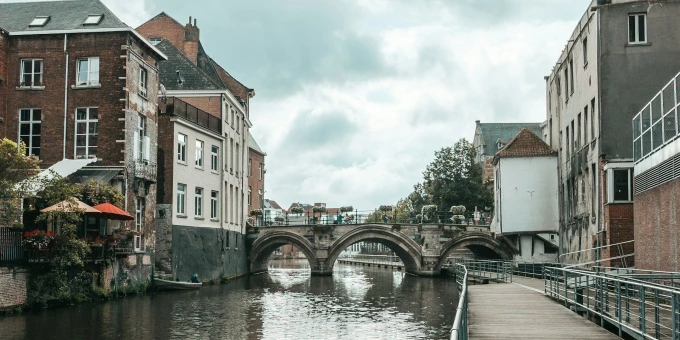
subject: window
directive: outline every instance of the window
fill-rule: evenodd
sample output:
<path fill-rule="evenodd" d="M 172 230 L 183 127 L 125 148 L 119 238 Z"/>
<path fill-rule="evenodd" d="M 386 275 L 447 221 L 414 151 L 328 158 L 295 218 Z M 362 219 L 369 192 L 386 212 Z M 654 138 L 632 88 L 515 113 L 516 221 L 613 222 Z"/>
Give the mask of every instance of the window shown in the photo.
<path fill-rule="evenodd" d="M 257 207 L 260 208 L 261 208 L 261 205 L 263 201 L 263 194 L 261 189 L 259 189 L 258 192 L 258 198 Z"/>
<path fill-rule="evenodd" d="M 609 202 L 627 202 L 632 201 L 632 168 L 614 168 L 609 173 Z"/>
<path fill-rule="evenodd" d="M 592 99 L 591 100 L 590 108 L 591 116 L 591 127 L 590 125 L 591 133 L 591 138 L 595 139 L 596 135 L 595 134 L 595 125 L 596 115 L 595 102 L 595 98 L 594 98 Z"/>
<path fill-rule="evenodd" d="M 218 147 L 213 145 L 211 148 L 211 170 L 217 172 L 218 170 L 218 159 L 219 149 Z"/>
<path fill-rule="evenodd" d="M 139 77 L 139 94 L 144 97 L 148 96 L 147 95 L 147 70 L 143 68 L 140 68 Z"/>
<path fill-rule="evenodd" d="M 37 16 L 29 23 L 29 27 L 40 27 L 45 26 L 48 21 L 50 20 L 50 16 Z"/>
<path fill-rule="evenodd" d="M 22 59 L 21 62 L 21 87 L 38 87 L 42 86 L 43 63 L 42 59 Z"/>
<path fill-rule="evenodd" d="M 138 122 L 138 137 L 136 151 L 138 160 L 148 160 L 148 152 L 146 149 L 146 134 L 147 136 L 146 129 L 146 117 L 141 115 L 140 114 Z"/>
<path fill-rule="evenodd" d="M 569 126 L 567 126 L 566 129 L 565 143 L 566 151 L 566 157 L 569 158 L 570 152 L 570 139 Z"/>
<path fill-rule="evenodd" d="M 576 138 L 577 138 L 576 133 L 574 121 L 573 119 L 571 122 L 571 131 L 572 135 L 571 136 L 571 140 L 572 144 L 570 146 L 571 150 L 574 151 L 575 151 Z"/>
<path fill-rule="evenodd" d="M 21 109 L 19 115 L 19 141 L 24 143 L 26 146 L 26 155 L 33 155 L 40 158 L 41 130 L 41 109 Z"/>
<path fill-rule="evenodd" d="M 75 158 L 96 158 L 98 139 L 98 108 L 76 108 L 76 133 L 75 154 Z"/>
<path fill-rule="evenodd" d="M 195 153 L 195 165 L 198 169 L 203 167 L 203 145 L 204 145 L 203 141 L 196 140 L 195 144 L 196 148 Z"/>
<path fill-rule="evenodd" d="M 259 180 L 262 181 L 263 179 L 263 164 L 261 163 L 260 162 L 258 166 L 259 172 Z"/>
<path fill-rule="evenodd" d="M 178 134 L 177 155 L 178 162 L 182 163 L 186 163 L 186 146 L 187 136 L 183 134 L 179 133 L 181 134 Z"/>
<path fill-rule="evenodd" d="M 574 74 L 573 59 L 570 59 L 569 64 L 569 68 L 570 78 L 569 83 L 570 81 L 570 94 L 573 94 L 575 86 L 574 81 Z"/>
<path fill-rule="evenodd" d="M 629 30 L 628 42 L 631 44 L 641 44 L 647 42 L 647 30 L 646 13 L 639 13 L 637 14 L 630 14 L 628 18 L 628 32 Z"/>
<path fill-rule="evenodd" d="M 568 67 L 565 66 L 564 74 L 565 82 L 565 102 L 568 101 L 569 81 L 569 71 Z"/>
<path fill-rule="evenodd" d="M 144 217 L 145 207 L 145 197 L 137 197 L 136 201 L 135 226 L 135 230 L 138 234 L 134 236 L 133 243 L 134 241 L 134 248 L 136 252 L 142 250 L 142 242 L 141 236 L 143 232 L 143 228 L 145 216 Z"/>
<path fill-rule="evenodd" d="M 241 163 L 240 162 L 240 151 L 239 144 L 237 143 L 235 144 L 236 160 L 235 166 L 236 170 L 235 169 L 237 178 L 240 168 Z"/>
<path fill-rule="evenodd" d="M 194 199 L 195 217 L 202 217 L 202 206 L 203 190 L 204 189 L 196 187 L 195 192 Z"/>
<path fill-rule="evenodd" d="M 231 164 L 230 171 L 233 175 L 233 169 L 235 166 L 235 157 L 234 150 L 235 150 L 234 146 L 234 142 L 233 138 L 230 138 L 231 152 Z"/>
<path fill-rule="evenodd" d="M 234 128 L 235 118 L 235 112 L 232 108 L 231 110 L 231 127 Z"/>
<path fill-rule="evenodd" d="M 218 197 L 219 193 L 216 191 L 211 191 L 211 197 L 210 214 L 210 218 L 214 220 L 217 219 L 218 213 Z"/>
<path fill-rule="evenodd" d="M 577 129 L 575 132 L 575 145 L 577 151 L 580 148 L 581 144 L 581 114 L 580 112 L 577 116 Z"/>
<path fill-rule="evenodd" d="M 83 23 L 83 25 L 98 25 L 101 21 L 103 17 L 103 15 L 99 14 L 97 15 L 89 15 Z"/>
<path fill-rule="evenodd" d="M 582 42 L 583 46 L 583 53 L 584 67 L 587 65 L 588 61 L 587 51 L 588 51 L 587 37 L 585 37 Z"/>
<path fill-rule="evenodd" d="M 249 207 L 250 206 L 252 206 L 252 193 L 251 195 L 252 190 L 252 186 L 249 186 L 248 189 L 248 194 L 247 199 Z"/>
<path fill-rule="evenodd" d="M 81 58 L 77 59 L 77 76 L 76 85 L 80 86 L 95 85 L 99 84 L 99 57 L 90 57 L 88 58 Z"/>
<path fill-rule="evenodd" d="M 185 216 L 186 214 L 186 185 L 184 184 L 178 184 L 177 189 L 177 201 L 176 199 L 177 207 L 177 214 L 181 216 Z"/>
<path fill-rule="evenodd" d="M 149 40 L 151 44 L 155 46 L 155 45 L 159 44 L 162 40 L 162 38 L 150 38 Z"/>
<path fill-rule="evenodd" d="M 585 106 L 584 109 L 584 119 L 583 128 L 584 140 L 584 144 L 587 144 L 589 141 L 588 128 L 589 130 L 588 123 L 588 106 Z"/>
<path fill-rule="evenodd" d="M 248 177 L 251 177 L 252 175 L 252 160 L 250 157 L 248 160 Z"/>
<path fill-rule="evenodd" d="M 597 184 L 596 186 L 597 174 L 595 164 L 592 164 L 591 167 L 591 216 L 595 217 L 596 209 L 596 205 L 598 201 L 597 192 Z"/>

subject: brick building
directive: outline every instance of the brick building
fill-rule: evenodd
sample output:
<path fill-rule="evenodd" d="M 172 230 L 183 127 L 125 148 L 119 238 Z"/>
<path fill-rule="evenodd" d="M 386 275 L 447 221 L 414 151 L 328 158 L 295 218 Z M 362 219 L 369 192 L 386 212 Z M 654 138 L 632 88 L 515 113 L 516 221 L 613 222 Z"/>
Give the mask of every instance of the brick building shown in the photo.
<path fill-rule="evenodd" d="M 642 109 L 633 120 L 634 170 L 634 213 L 636 217 L 634 230 L 635 240 L 635 262 L 637 268 L 642 269 L 679 272 L 680 268 L 680 204 L 678 200 L 680 196 L 680 141 L 678 131 L 678 109 L 680 109 L 680 72 L 668 82 Z"/>
<path fill-rule="evenodd" d="M 546 117 L 544 137 L 552 148 L 559 151 L 558 165 L 560 198 L 560 253 L 564 262 L 627 266 L 635 265 L 632 257 L 620 258 L 633 252 L 633 234 L 634 216 L 632 188 L 633 158 L 631 119 L 668 80 L 665 75 L 674 74 L 680 69 L 680 46 L 676 42 L 680 36 L 679 30 L 680 1 L 651 0 L 646 2 L 632 0 L 606 1 L 594 0 L 580 19 L 546 81 Z M 609 258 L 619 258 L 613 261 L 597 262 Z"/>
<path fill-rule="evenodd" d="M 245 251 L 245 226 L 248 209 L 246 164 L 250 127 L 248 103 L 254 92 L 237 81 L 211 58 L 207 54 L 200 39 L 200 30 L 195 19 L 183 25 L 163 12 L 139 26 L 136 30 L 168 56 L 168 60 L 160 63 L 162 89 L 159 125 L 159 209 L 164 212 L 159 221 L 156 258 L 156 266 L 183 281 L 196 272 L 202 280 L 220 279 L 247 274 L 247 257 Z M 204 240 L 196 245 L 195 238 Z"/>
<path fill-rule="evenodd" d="M 0 135 L 27 144 L 28 152 L 39 157 L 45 169 L 59 162 L 71 162 L 78 159 L 90 164 L 73 175 L 82 178 L 95 178 L 118 187 L 125 197 L 125 210 L 136 218 L 128 223 L 142 234 L 134 239 L 133 252 L 116 272 L 127 276 L 126 280 L 131 283 L 148 280 L 151 271 L 150 256 L 154 242 L 155 223 L 154 218 L 156 196 L 155 173 L 157 125 L 158 62 L 166 56 L 120 20 L 98 0 L 85 1 L 0 3 L 0 119 Z"/>
<path fill-rule="evenodd" d="M 250 132 L 248 135 L 249 141 L 247 174 L 248 178 L 248 206 L 249 210 L 256 209 L 264 209 L 264 201 L 265 175 L 266 171 L 264 162 L 266 153 L 262 151 Z"/>

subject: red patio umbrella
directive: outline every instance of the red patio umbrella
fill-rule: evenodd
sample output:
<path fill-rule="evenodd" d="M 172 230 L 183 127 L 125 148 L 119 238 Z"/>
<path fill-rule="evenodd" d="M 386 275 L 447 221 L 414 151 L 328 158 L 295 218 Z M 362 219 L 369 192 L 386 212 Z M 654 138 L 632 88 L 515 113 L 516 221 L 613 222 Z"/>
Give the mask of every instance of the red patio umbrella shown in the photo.
<path fill-rule="evenodd" d="M 118 208 L 115 206 L 107 202 L 107 203 L 100 204 L 92 207 L 101 212 L 101 214 L 95 214 L 95 215 L 111 220 L 132 220 L 135 218 L 123 210 Z"/>

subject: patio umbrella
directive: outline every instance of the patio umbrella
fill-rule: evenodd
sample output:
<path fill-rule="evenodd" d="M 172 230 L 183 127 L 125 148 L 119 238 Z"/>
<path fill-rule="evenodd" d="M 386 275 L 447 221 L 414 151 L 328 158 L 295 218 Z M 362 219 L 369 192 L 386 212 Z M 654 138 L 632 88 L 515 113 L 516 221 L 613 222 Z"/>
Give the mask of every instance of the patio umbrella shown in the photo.
<path fill-rule="evenodd" d="M 134 218 L 133 216 L 121 209 L 120 209 L 113 205 L 107 202 L 107 203 L 100 204 L 93 207 L 95 209 L 99 212 L 98 217 L 105 218 L 111 220 L 133 220 Z"/>
<path fill-rule="evenodd" d="M 72 198 L 73 201 L 67 200 L 60 202 L 49 207 L 42 209 L 41 212 L 63 211 L 64 212 L 73 212 L 96 213 L 100 213 L 100 211 L 90 206 L 75 198 Z"/>

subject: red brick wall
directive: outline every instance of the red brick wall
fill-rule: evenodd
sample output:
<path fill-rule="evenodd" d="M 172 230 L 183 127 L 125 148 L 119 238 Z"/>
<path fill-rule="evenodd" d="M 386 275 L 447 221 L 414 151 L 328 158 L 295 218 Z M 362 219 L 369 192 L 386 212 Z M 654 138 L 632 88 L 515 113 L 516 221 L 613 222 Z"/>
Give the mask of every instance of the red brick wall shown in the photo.
<path fill-rule="evenodd" d="M 603 245 L 609 245 L 629 241 L 634 239 L 634 205 L 631 203 L 617 203 L 604 205 L 604 220 L 607 226 L 604 238 L 605 240 Z M 634 253 L 634 245 L 630 243 L 621 246 L 621 250 L 618 246 L 603 248 L 601 255 L 601 259 L 616 257 Z M 635 265 L 635 257 L 627 257 L 624 259 L 620 259 L 608 261 L 603 263 L 604 266 L 621 267 L 627 266 L 628 267 Z"/>
<path fill-rule="evenodd" d="M 635 213 L 636 217 L 635 224 L 635 248 L 636 268 L 643 269 L 680 272 L 680 226 L 679 222 L 680 212 L 680 179 L 676 179 L 635 196 Z"/>
<path fill-rule="evenodd" d="M 248 156 L 251 163 L 250 173 L 248 173 L 248 185 L 251 189 L 251 201 L 247 204 L 249 204 L 248 211 L 255 209 L 261 209 L 261 202 L 259 200 L 258 190 L 262 190 L 264 196 L 264 183 L 265 179 L 264 168 L 264 155 L 249 148 Z M 263 172 L 262 178 L 260 181 L 259 174 L 259 166 L 262 166 Z M 247 168 L 246 171 L 250 171 Z"/>
<path fill-rule="evenodd" d="M 210 114 L 221 119 L 222 101 L 221 96 L 214 96 L 210 97 L 177 97 L 187 103 L 196 107 L 201 110 L 205 111 Z"/>
<path fill-rule="evenodd" d="M 185 37 L 184 27 L 172 18 L 163 13 L 162 13 L 136 28 L 136 31 L 144 37 L 148 39 L 155 38 L 162 38 L 167 40 L 179 50 L 182 51 Z"/>

